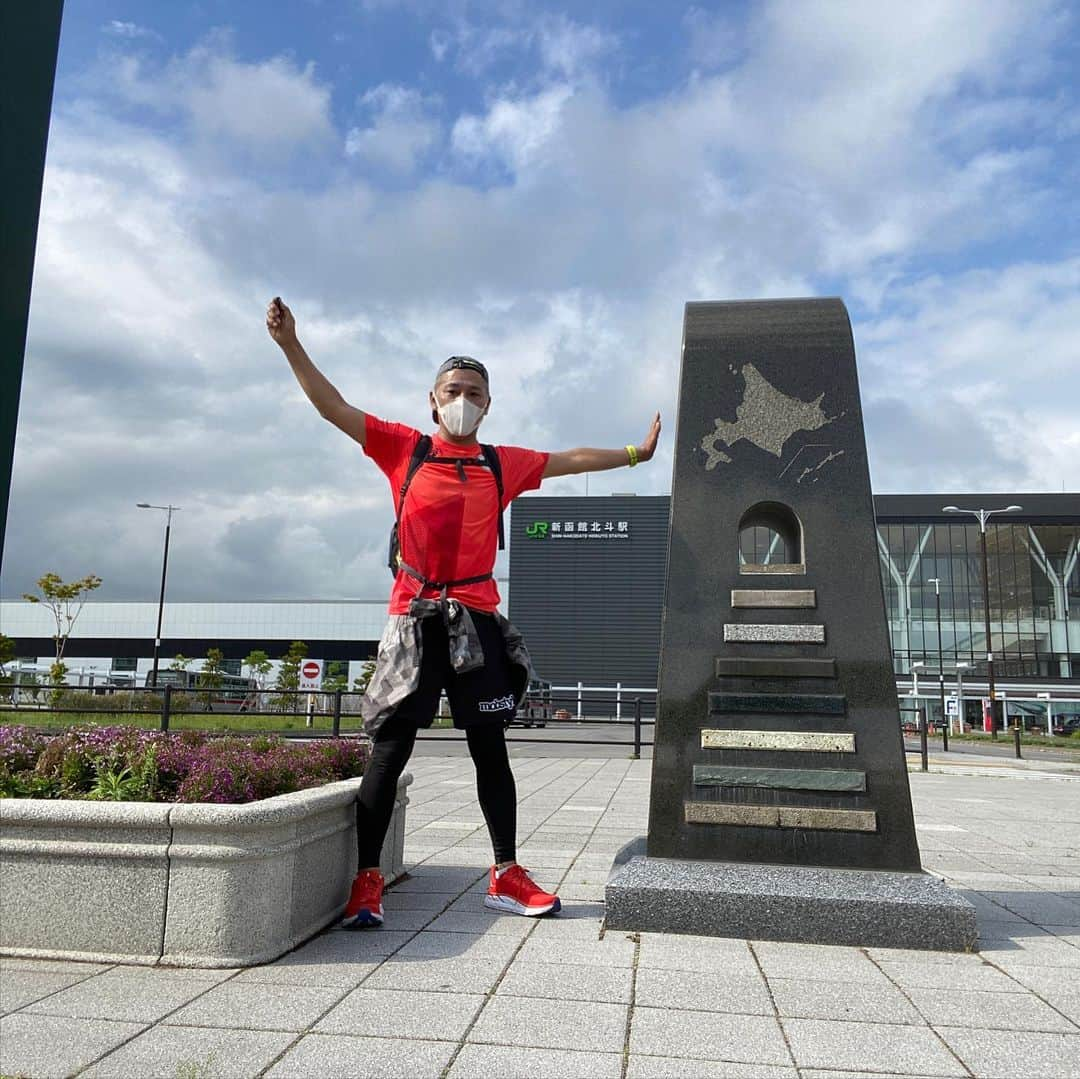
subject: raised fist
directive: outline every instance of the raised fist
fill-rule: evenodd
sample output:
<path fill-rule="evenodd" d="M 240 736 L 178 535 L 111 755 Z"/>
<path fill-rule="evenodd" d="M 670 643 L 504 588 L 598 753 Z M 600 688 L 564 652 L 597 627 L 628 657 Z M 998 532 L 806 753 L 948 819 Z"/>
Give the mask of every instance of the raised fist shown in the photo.
<path fill-rule="evenodd" d="M 282 347 L 296 340 L 296 329 L 294 316 L 291 311 L 278 296 L 268 303 L 266 318 L 266 323 L 268 331 L 273 340 Z"/>

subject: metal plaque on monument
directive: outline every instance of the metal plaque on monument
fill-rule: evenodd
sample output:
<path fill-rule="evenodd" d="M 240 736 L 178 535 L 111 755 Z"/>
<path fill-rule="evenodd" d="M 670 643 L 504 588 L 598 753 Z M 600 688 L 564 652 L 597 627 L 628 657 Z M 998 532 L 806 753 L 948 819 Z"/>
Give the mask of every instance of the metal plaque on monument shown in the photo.
<path fill-rule="evenodd" d="M 607 927 L 821 943 L 969 950 L 976 946 L 975 908 L 920 867 L 886 620 L 853 341 L 846 309 L 838 298 L 688 304 L 685 316 L 648 838 L 620 855 L 606 889 Z"/>

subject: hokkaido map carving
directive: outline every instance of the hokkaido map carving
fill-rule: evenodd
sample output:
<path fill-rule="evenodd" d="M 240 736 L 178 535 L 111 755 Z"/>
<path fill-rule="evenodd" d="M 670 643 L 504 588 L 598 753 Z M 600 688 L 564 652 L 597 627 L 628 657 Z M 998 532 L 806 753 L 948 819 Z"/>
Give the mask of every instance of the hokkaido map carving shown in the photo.
<path fill-rule="evenodd" d="M 747 363 L 739 370 L 745 384 L 742 397 L 736 408 L 735 423 L 718 417 L 714 421 L 714 429 L 701 440 L 701 447 L 707 453 L 706 470 L 712 470 L 720 463 L 730 463 L 733 459 L 720 446 L 730 449 L 741 440 L 745 440 L 780 459 L 789 440 L 801 432 L 812 432 L 828 426 L 842 415 L 828 416 L 821 406 L 824 394 L 809 402 L 785 394 L 772 385 L 751 363 Z M 803 468 L 796 478 L 798 483 L 844 452 L 840 450 L 832 453 L 817 454 L 817 463 Z M 829 450 L 828 443 L 806 444 L 796 452 L 796 457 L 805 449 Z M 781 474 L 787 471 L 795 461 L 793 457 Z"/>

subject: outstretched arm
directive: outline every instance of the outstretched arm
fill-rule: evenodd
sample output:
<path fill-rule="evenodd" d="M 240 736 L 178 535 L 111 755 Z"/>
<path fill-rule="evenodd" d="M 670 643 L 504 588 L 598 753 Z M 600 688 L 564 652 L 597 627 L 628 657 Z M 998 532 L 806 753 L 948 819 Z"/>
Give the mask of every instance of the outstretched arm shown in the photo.
<path fill-rule="evenodd" d="M 554 477 L 607 470 L 650 460 L 654 455 L 661 428 L 660 415 L 658 411 L 643 442 L 638 446 L 615 449 L 580 448 L 550 454 L 548 463 L 542 475 L 543 479 Z"/>
<path fill-rule="evenodd" d="M 364 412 L 348 404 L 337 390 L 312 362 L 297 337 L 294 315 L 278 296 L 268 304 L 266 321 L 268 332 L 284 353 L 302 389 L 321 415 L 364 446 L 366 436 L 366 420 Z"/>

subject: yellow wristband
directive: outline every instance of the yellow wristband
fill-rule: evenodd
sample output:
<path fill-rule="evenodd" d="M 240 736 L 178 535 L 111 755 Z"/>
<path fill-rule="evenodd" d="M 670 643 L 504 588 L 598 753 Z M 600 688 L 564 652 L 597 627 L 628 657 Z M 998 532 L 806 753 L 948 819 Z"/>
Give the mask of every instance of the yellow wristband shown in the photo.
<path fill-rule="evenodd" d="M 629 467 L 634 467 L 638 462 L 638 455 L 636 446 L 629 444 L 625 447 L 627 452 L 629 461 Z"/>

